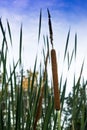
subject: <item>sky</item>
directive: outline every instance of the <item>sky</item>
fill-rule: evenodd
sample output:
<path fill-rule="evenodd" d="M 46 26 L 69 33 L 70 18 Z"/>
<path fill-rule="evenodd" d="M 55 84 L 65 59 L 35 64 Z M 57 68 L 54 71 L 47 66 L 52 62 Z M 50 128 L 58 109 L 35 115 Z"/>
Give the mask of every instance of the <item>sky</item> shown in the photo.
<path fill-rule="evenodd" d="M 87 74 L 87 68 L 86 70 L 87 62 L 87 55 L 86 57 L 87 51 L 87 2 L 86 0 L 36 0 L 0 0 L 0 16 L 2 20 L 5 29 L 6 27 L 6 20 L 8 19 L 11 29 L 13 42 L 13 46 L 9 52 L 9 63 L 14 56 L 15 61 L 17 59 L 19 54 L 18 51 L 19 46 L 20 28 L 22 23 L 23 29 L 23 48 L 22 52 L 23 64 L 24 70 L 32 68 L 34 65 L 35 60 L 37 52 L 38 52 L 38 59 L 39 61 L 43 60 L 42 57 L 42 48 L 44 44 L 43 43 L 43 35 L 48 35 L 48 25 L 47 12 L 47 8 L 49 9 L 51 16 L 53 31 L 54 42 L 54 46 L 57 52 L 58 68 L 59 74 L 59 78 L 61 75 L 63 70 L 65 75 L 69 76 L 67 77 L 72 77 L 74 72 L 76 73 L 77 77 L 78 77 L 83 60 L 84 58 L 85 60 L 83 75 L 86 80 Z M 73 63 L 69 72 L 68 74 L 67 71 L 67 66 L 66 68 L 67 60 L 65 64 L 61 61 L 63 61 L 63 57 L 66 40 L 69 29 L 70 29 L 70 33 L 69 50 L 71 50 L 74 46 L 75 33 L 77 33 L 77 43 L 78 41 L 77 48 L 77 58 L 76 63 Z M 41 38 L 39 46 L 38 44 L 38 31 L 39 19 L 40 9 L 42 9 L 42 23 Z M 9 42 L 9 37 L 8 40 Z M 50 70 L 50 65 L 49 68 Z"/>

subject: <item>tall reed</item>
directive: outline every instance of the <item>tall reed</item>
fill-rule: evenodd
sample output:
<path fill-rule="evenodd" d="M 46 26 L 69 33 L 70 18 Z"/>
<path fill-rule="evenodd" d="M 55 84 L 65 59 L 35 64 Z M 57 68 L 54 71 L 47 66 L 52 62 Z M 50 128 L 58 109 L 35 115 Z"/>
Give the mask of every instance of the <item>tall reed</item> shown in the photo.
<path fill-rule="evenodd" d="M 61 130 L 60 114 L 60 95 L 59 89 L 58 76 L 57 63 L 56 54 L 56 50 L 54 49 L 53 42 L 53 34 L 52 27 L 51 18 L 49 10 L 47 10 L 48 12 L 48 22 L 49 28 L 50 42 L 52 46 L 51 53 L 51 58 L 52 72 L 53 83 L 54 93 L 54 103 L 55 107 L 54 105 L 56 111 L 59 111 L 58 114 L 58 129 Z"/>

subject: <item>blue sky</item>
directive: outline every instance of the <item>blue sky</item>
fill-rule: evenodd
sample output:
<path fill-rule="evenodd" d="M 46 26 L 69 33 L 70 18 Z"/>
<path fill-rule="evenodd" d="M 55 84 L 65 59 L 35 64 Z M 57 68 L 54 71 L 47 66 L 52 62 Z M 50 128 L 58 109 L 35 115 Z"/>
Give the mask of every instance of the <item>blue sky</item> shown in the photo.
<path fill-rule="evenodd" d="M 64 66 L 61 67 L 61 61 L 64 51 L 66 39 L 69 28 L 71 28 L 70 41 L 70 50 L 74 45 L 74 41 L 75 33 L 77 33 L 78 39 L 77 64 L 72 67 L 71 72 L 67 75 L 73 75 L 73 71 L 76 71 L 78 76 L 81 66 L 82 62 L 85 56 L 85 64 L 83 76 L 87 77 L 87 68 L 86 70 L 87 62 L 87 55 L 86 57 L 87 51 L 87 1 L 85 0 L 37 0 L 0 0 L 0 17 L 2 17 L 2 20 L 6 28 L 6 20 L 7 18 L 9 22 L 11 27 L 13 40 L 13 48 L 9 54 L 9 59 L 11 59 L 12 55 L 16 60 L 18 57 L 19 35 L 21 23 L 23 24 L 23 62 L 25 69 L 29 69 L 33 66 L 37 51 L 37 49 L 40 56 L 41 54 L 40 48 L 44 45 L 41 39 L 41 44 L 38 46 L 37 40 L 38 36 L 38 32 L 39 14 L 41 7 L 42 9 L 42 35 L 44 34 L 48 34 L 48 29 L 47 12 L 47 8 L 49 8 L 51 14 L 53 30 L 54 34 L 54 39 L 55 47 L 57 51 L 59 66 L 59 77 L 63 67 L 64 70 Z M 41 60 L 41 56 L 37 58 Z M 65 68 L 65 73 L 67 73 Z"/>
<path fill-rule="evenodd" d="M 77 19 L 77 18 L 86 17 L 87 13 L 87 2 L 86 0 L 82 1 L 84 0 L 40 0 L 42 1 L 38 0 L 33 1 L 31 0 L 18 0 L 20 1 L 16 0 L 0 0 L 0 9 L 3 10 L 1 9 L 8 11 L 8 12 L 10 11 L 14 13 L 20 14 L 24 14 L 28 15 L 26 14 L 34 13 L 34 12 L 38 14 L 38 12 L 40 9 L 41 8 L 45 10 L 47 9 L 45 8 L 49 8 L 52 12 L 56 12 L 54 11 L 62 13 L 66 16 L 65 17 L 69 18 L 72 17 L 71 15 L 75 16 L 73 17 Z"/>
<path fill-rule="evenodd" d="M 31 11 L 35 10 L 39 11 L 40 8 L 47 9 L 45 8 L 50 8 L 51 10 L 55 10 L 59 11 L 58 10 L 61 12 L 62 10 L 64 13 L 68 13 L 72 12 L 70 13 L 74 12 L 72 13 L 84 14 L 86 17 L 87 11 L 86 12 L 87 6 L 87 1 L 85 0 L 84 1 L 83 3 L 83 0 L 40 0 L 42 1 L 38 0 L 33 1 L 31 0 L 18 0 L 20 1 L 16 0 L 0 0 L 0 8 L 6 8 L 4 9 L 12 11 L 19 13 L 19 12 L 22 13 L 27 13 L 29 11 L 33 12 Z"/>

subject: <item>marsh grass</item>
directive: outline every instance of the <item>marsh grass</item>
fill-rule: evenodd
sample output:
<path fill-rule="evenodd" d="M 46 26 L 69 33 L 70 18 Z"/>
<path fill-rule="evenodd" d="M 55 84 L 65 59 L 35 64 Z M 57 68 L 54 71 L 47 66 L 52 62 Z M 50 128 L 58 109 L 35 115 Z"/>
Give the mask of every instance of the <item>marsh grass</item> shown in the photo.
<path fill-rule="evenodd" d="M 66 96 L 67 78 L 67 76 L 64 83 L 62 79 L 63 78 L 61 74 L 60 80 L 59 78 L 58 80 L 58 75 L 56 71 L 57 79 L 57 84 L 56 86 L 59 90 L 57 94 L 56 95 L 53 88 L 54 86 L 56 81 L 52 81 L 54 82 L 49 87 L 48 78 L 48 69 L 47 71 L 48 60 L 50 56 L 50 50 L 49 47 L 51 42 L 51 44 L 52 50 L 54 46 L 53 43 L 53 32 L 52 27 L 51 18 L 49 10 L 47 10 L 48 12 L 48 22 L 49 28 L 50 42 L 49 44 L 49 39 L 47 35 L 44 45 L 45 44 L 47 49 L 46 53 L 43 47 L 43 54 L 44 68 L 42 68 L 42 64 L 40 64 L 40 70 L 38 70 L 39 73 L 38 80 L 35 81 L 36 76 L 35 75 L 37 71 L 36 66 L 37 68 L 37 58 L 39 57 L 36 57 L 34 66 L 33 67 L 33 72 L 32 79 L 30 74 L 28 74 L 28 84 L 26 92 L 23 88 L 23 80 L 24 76 L 23 69 L 21 71 L 19 81 L 16 74 L 18 65 L 21 67 L 22 61 L 22 56 L 21 58 L 22 50 L 22 26 L 21 24 L 20 33 L 19 53 L 19 57 L 15 64 L 13 60 L 13 64 L 12 68 L 10 65 L 10 69 L 9 71 L 10 75 L 8 75 L 7 65 L 8 51 L 8 44 L 9 44 L 6 37 L 6 33 L 1 19 L 0 20 L 0 27 L 3 39 L 1 44 L 2 44 L 1 48 L 0 49 L 0 67 L 1 71 L 0 80 L 1 87 L 0 94 L 0 130 L 65 130 L 63 129 L 71 130 L 73 127 L 73 130 L 77 130 L 78 120 L 80 124 L 80 126 L 79 130 L 86 130 L 87 122 L 87 111 L 86 113 L 87 108 L 86 103 L 87 103 L 86 98 L 86 83 L 83 79 L 83 83 L 81 83 L 81 79 L 82 73 L 84 66 L 84 62 L 83 62 L 79 76 L 77 82 L 74 75 L 73 84 L 71 95 L 70 94 L 67 98 Z M 69 70 L 74 56 L 74 54 L 76 58 L 77 42 L 77 36 L 75 33 L 75 45 L 73 50 L 72 48 L 72 52 L 70 56 L 68 49 L 70 30 L 69 31 L 67 37 L 64 54 L 64 63 L 66 58 L 67 60 L 68 71 Z M 38 42 L 39 43 L 41 28 L 42 15 L 42 11 L 40 11 L 39 25 Z M 7 22 L 7 28 L 10 40 L 11 45 L 12 47 L 12 36 L 10 26 L 8 20 Z M 55 111 L 55 95 L 58 96 L 58 100 L 60 99 L 58 108 Z M 61 119 L 62 115 L 64 116 L 63 120 Z M 70 101 L 70 105 L 66 102 Z M 68 116 L 71 116 L 70 120 L 69 120 Z M 65 101 L 67 105 L 65 108 Z M 78 104 L 77 106 L 74 104 Z M 56 63 L 57 65 L 57 60 Z M 54 71 L 55 67 L 53 70 Z"/>

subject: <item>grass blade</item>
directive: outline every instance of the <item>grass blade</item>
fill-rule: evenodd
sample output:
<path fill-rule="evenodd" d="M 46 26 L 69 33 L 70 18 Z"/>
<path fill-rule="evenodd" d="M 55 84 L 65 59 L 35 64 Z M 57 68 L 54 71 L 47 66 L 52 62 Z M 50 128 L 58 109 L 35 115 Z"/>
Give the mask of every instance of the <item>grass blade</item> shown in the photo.
<path fill-rule="evenodd" d="M 1 19 L 0 17 L 0 26 L 3 36 L 4 40 L 6 44 L 7 49 L 8 49 L 7 42 L 4 29 L 3 26 Z"/>
<path fill-rule="evenodd" d="M 12 46 L 12 39 L 10 26 L 8 21 L 7 19 L 7 23 L 8 31 L 9 35 L 11 44 Z"/>
<path fill-rule="evenodd" d="M 60 102 L 61 100 L 61 111 L 62 113 L 64 103 L 66 90 L 67 84 L 67 79 L 66 79 L 64 84 L 62 93 L 61 98 Z"/>
<path fill-rule="evenodd" d="M 72 52 L 70 60 L 68 66 L 68 70 L 69 70 L 72 62 L 74 51 L 73 49 Z"/>
<path fill-rule="evenodd" d="M 42 14 L 42 10 L 40 10 L 40 14 L 39 21 L 39 26 L 38 39 L 38 43 L 39 43 L 41 31 L 41 26 Z"/>
<path fill-rule="evenodd" d="M 20 38 L 19 51 L 19 61 L 21 66 L 21 64 L 22 60 L 21 62 L 22 56 L 21 58 L 22 50 L 22 26 L 21 24 L 20 33 Z"/>
<path fill-rule="evenodd" d="M 75 58 L 76 58 L 77 46 L 77 34 L 75 34 Z"/>
<path fill-rule="evenodd" d="M 13 71 L 12 71 L 8 80 L 8 84 L 9 82 L 11 79 L 11 78 L 15 71 L 18 65 L 19 61 L 19 59 L 14 67 Z"/>
<path fill-rule="evenodd" d="M 70 34 L 70 29 L 67 36 L 67 37 L 65 49 L 64 56 L 64 61 L 65 59 L 68 47 L 69 40 Z"/>
<path fill-rule="evenodd" d="M 8 128 L 7 126 L 8 129 L 6 130 L 11 130 L 11 123 L 10 110 L 10 102 L 9 100 L 8 112 Z"/>
<path fill-rule="evenodd" d="M 46 111 L 45 115 L 46 113 L 45 117 L 42 130 L 47 130 L 49 125 L 49 122 L 51 115 L 54 105 L 54 104 L 51 103 L 51 100 L 49 96 L 48 103 L 48 107 L 47 107 Z"/>

